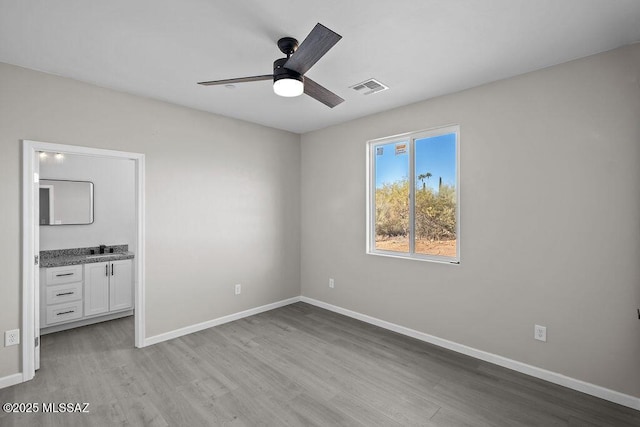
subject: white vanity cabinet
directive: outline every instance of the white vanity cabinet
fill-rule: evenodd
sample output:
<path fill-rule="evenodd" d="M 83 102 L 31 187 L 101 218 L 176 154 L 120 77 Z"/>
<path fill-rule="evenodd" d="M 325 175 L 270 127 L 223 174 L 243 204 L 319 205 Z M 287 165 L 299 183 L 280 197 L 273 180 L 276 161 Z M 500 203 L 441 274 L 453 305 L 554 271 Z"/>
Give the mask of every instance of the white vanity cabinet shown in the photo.
<path fill-rule="evenodd" d="M 131 315 L 133 311 L 133 259 L 122 259 L 118 260 L 56 267 L 42 268 L 40 274 L 40 321 L 41 333 L 48 333 L 121 317 Z"/>
<path fill-rule="evenodd" d="M 85 264 L 84 303 L 84 316 L 90 316 L 129 309 L 133 308 L 132 276 L 132 263 L 131 259 L 97 263 Z"/>
<path fill-rule="evenodd" d="M 83 277 L 82 265 L 73 265 L 69 266 L 46 268 L 41 275 L 41 298 L 40 327 L 46 327 L 80 319 L 83 315 L 82 299 L 83 295 L 82 277 Z"/>

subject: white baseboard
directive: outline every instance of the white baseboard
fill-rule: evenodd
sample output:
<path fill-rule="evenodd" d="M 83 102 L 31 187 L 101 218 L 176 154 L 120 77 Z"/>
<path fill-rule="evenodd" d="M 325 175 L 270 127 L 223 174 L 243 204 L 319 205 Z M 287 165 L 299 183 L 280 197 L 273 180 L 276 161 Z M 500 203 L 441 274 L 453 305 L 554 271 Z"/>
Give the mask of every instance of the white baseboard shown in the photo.
<path fill-rule="evenodd" d="M 554 372 L 520 362 L 437 337 L 347 309 L 307 297 L 301 296 L 300 301 L 350 317 L 389 330 L 463 354 L 500 366 L 541 379 L 609 401 L 640 411 L 640 398 L 629 395 L 576 379 Z"/>
<path fill-rule="evenodd" d="M 16 373 L 18 374 L 14 374 L 3 377 L 0 378 L 0 389 L 12 386 L 17 384 L 23 382 L 23 374 L 21 373 Z"/>
<path fill-rule="evenodd" d="M 278 308 L 295 303 L 300 301 L 300 297 L 298 296 L 247 310 L 207 321 L 146 338 L 145 341 L 145 346 L 148 346 L 196 332 L 226 323 Z"/>

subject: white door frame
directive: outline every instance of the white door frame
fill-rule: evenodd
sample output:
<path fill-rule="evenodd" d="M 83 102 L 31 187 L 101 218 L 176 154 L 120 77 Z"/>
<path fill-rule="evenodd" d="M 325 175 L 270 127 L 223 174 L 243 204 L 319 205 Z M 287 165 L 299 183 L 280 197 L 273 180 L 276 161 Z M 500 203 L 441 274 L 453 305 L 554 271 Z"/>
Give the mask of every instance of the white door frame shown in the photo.
<path fill-rule="evenodd" d="M 135 269 L 134 302 L 135 347 L 141 348 L 145 346 L 145 233 L 145 158 L 144 154 L 42 142 L 27 140 L 23 140 L 22 215 L 22 244 L 23 248 L 22 265 L 23 296 L 22 301 L 22 378 L 23 382 L 33 379 L 35 372 L 35 330 L 40 325 L 35 325 L 34 316 L 39 308 L 39 301 L 35 299 L 34 258 L 37 254 L 34 249 L 34 228 L 40 226 L 35 222 L 34 195 L 34 162 L 37 158 L 36 153 L 41 151 L 108 158 L 129 159 L 135 161 L 136 189 L 136 252 L 134 260 Z"/>

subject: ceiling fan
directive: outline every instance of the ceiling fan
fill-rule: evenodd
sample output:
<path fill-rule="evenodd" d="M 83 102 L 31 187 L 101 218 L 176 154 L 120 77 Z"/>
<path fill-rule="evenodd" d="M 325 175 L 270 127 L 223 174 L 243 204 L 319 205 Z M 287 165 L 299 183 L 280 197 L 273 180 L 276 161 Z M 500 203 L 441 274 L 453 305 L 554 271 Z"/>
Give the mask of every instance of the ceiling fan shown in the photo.
<path fill-rule="evenodd" d="M 335 45 L 343 37 L 319 23 L 318 23 L 299 46 L 297 39 L 290 37 L 285 37 L 278 40 L 277 44 L 279 48 L 287 57 L 275 60 L 273 66 L 273 74 L 209 81 L 197 82 L 201 85 L 224 85 L 273 79 L 273 88 L 275 93 L 281 96 L 288 97 L 298 96 L 304 93 L 332 108 L 343 102 L 342 98 L 320 85 L 304 75 L 311 67 Z"/>

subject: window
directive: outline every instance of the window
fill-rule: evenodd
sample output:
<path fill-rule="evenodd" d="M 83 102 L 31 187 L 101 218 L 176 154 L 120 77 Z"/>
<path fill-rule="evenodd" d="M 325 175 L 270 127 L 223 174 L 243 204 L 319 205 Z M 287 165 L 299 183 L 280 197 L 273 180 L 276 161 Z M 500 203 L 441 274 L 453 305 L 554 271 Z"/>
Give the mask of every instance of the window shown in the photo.
<path fill-rule="evenodd" d="M 376 140 L 368 142 L 367 238 L 367 253 L 416 259 L 458 263 L 459 259 L 459 148 L 459 126 L 456 125 Z"/>

